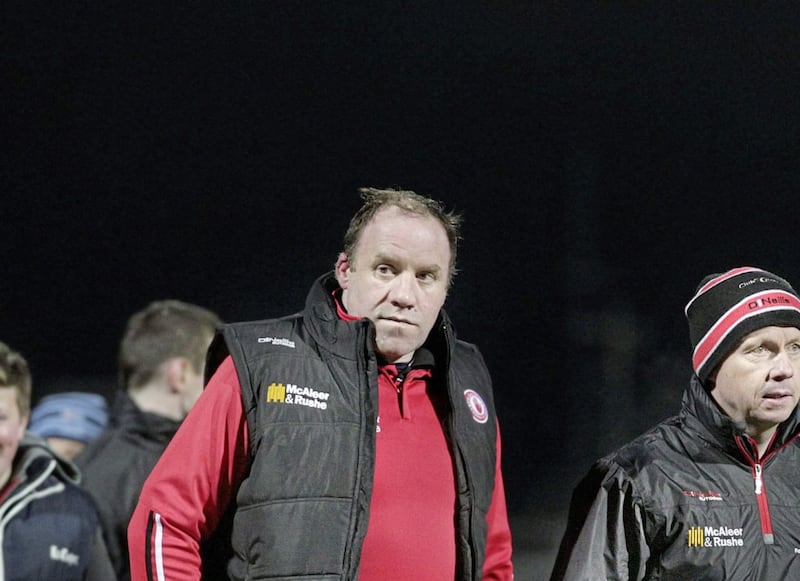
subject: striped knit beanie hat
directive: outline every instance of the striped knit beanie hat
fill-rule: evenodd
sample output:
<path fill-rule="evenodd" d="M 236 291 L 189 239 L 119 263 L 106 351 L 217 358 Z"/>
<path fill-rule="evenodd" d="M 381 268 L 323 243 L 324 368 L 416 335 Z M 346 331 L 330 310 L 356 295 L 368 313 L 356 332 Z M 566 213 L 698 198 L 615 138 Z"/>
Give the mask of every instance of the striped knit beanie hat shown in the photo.
<path fill-rule="evenodd" d="M 788 326 L 800 328 L 800 298 L 788 282 L 775 274 L 754 267 L 739 267 L 720 274 L 712 274 L 702 280 L 695 294 L 685 307 L 693 350 L 692 367 L 703 385 L 711 374 L 744 336 L 758 329 L 769 326 Z"/>

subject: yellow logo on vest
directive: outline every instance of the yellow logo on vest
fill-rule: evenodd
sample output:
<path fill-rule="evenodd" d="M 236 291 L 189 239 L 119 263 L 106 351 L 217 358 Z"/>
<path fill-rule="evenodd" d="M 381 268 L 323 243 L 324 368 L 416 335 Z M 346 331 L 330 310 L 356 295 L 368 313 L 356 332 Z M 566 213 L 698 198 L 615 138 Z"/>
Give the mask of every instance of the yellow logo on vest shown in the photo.
<path fill-rule="evenodd" d="M 273 402 L 280 403 L 284 403 L 286 398 L 286 388 L 284 384 L 273 383 L 268 386 L 267 397 L 267 403 Z"/>
<path fill-rule="evenodd" d="M 688 531 L 688 547 L 740 547 L 744 545 L 742 528 L 733 528 L 724 526 L 716 528 L 707 526 L 703 527 L 691 527 Z"/>
<path fill-rule="evenodd" d="M 328 392 L 319 391 L 309 387 L 301 387 L 295 384 L 272 383 L 267 387 L 266 403 L 279 403 L 293 405 L 298 405 L 323 410 L 327 409 L 329 394 Z"/>

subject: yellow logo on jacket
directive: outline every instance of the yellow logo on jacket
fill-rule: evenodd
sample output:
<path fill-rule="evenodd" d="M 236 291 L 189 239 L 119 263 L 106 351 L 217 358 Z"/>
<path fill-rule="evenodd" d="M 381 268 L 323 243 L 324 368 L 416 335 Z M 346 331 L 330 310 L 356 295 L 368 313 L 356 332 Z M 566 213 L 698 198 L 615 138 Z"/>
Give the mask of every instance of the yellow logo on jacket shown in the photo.
<path fill-rule="evenodd" d="M 688 531 L 688 547 L 739 547 L 744 546 L 743 533 L 743 529 L 724 526 L 719 527 L 703 526 L 691 527 Z"/>
<path fill-rule="evenodd" d="M 688 547 L 700 547 L 704 546 L 704 535 L 702 527 L 691 527 L 688 532 Z"/>

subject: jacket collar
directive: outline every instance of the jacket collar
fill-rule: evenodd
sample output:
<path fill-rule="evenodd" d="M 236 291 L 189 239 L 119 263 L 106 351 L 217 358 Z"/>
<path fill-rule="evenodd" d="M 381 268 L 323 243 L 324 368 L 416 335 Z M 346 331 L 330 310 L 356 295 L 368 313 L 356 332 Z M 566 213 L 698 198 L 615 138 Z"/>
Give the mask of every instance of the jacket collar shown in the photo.
<path fill-rule="evenodd" d="M 334 295 L 340 288 L 333 273 L 329 272 L 316 280 L 307 296 L 304 314 L 305 323 L 317 342 L 341 358 L 352 359 L 357 355 L 352 346 L 363 329 L 367 334 L 370 352 L 374 352 L 375 334 L 374 324 L 368 319 L 360 319 L 353 321 L 342 320 L 337 314 L 336 300 Z M 437 363 L 448 360 L 446 355 L 454 338 L 454 332 L 447 314 L 441 309 L 439 316 L 423 346 L 427 350 Z"/>
<path fill-rule="evenodd" d="M 72 462 L 57 455 L 49 448 L 44 440 L 27 432 L 25 436 L 20 442 L 14 461 L 13 473 L 11 479 L 19 482 L 33 480 L 46 472 L 54 474 L 59 480 L 76 484 L 80 483 L 80 473 Z"/>
<path fill-rule="evenodd" d="M 714 444 L 731 454 L 739 455 L 739 450 L 735 438 L 744 436 L 746 427 L 744 423 L 735 421 L 726 414 L 722 410 L 710 394 L 703 386 L 696 375 L 692 375 L 689 386 L 683 394 L 681 417 L 690 427 L 700 433 L 701 438 Z M 800 418 L 800 406 L 798 406 L 786 421 L 779 425 L 770 450 L 779 448 L 797 435 Z"/>
<path fill-rule="evenodd" d="M 119 390 L 116 395 L 110 411 L 110 425 L 115 429 L 135 433 L 147 439 L 159 442 L 168 443 L 179 427 L 181 422 L 164 416 L 140 410 L 125 390 Z"/>

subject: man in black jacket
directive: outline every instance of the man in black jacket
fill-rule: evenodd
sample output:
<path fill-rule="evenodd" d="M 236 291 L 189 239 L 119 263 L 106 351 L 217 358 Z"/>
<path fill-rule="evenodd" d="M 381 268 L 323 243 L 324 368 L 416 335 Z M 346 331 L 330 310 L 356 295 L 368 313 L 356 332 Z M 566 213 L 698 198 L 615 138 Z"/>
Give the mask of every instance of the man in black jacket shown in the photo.
<path fill-rule="evenodd" d="M 83 474 L 84 485 L 94 498 L 100 513 L 106 544 L 119 581 L 128 581 L 130 577 L 126 531 L 143 483 L 187 414 L 202 392 L 205 355 L 220 320 L 216 314 L 202 307 L 176 300 L 154 301 L 129 318 L 119 349 L 119 380 L 121 388 L 114 401 L 108 426 L 75 460 Z"/>
<path fill-rule="evenodd" d="M 759 268 L 743 267 L 706 277 L 686 307 L 692 345 L 694 374 L 684 395 L 681 414 L 665 421 L 617 451 L 598 461 L 574 492 L 568 523 L 552 576 L 552 580 L 661 579 L 800 579 L 800 487 L 796 486 L 800 465 L 800 417 L 797 406 L 800 390 L 800 298 L 787 281 Z"/>

